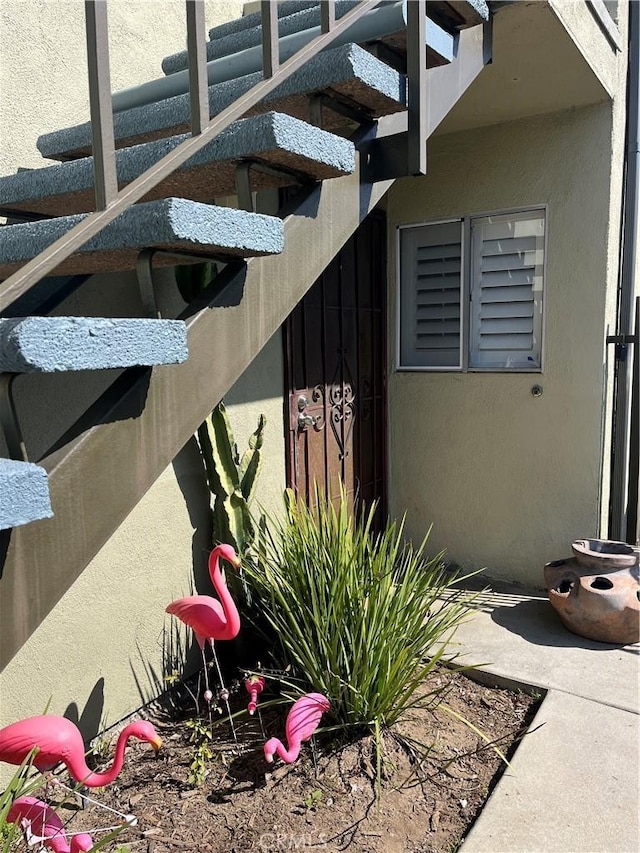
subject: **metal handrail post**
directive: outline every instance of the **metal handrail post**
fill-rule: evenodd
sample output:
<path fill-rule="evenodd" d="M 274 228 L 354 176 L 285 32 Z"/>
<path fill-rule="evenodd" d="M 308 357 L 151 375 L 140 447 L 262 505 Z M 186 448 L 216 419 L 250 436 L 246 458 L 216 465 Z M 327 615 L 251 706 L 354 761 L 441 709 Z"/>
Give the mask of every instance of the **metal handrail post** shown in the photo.
<path fill-rule="evenodd" d="M 426 140 L 427 136 L 427 95 L 426 38 L 426 0 L 414 0 L 407 4 L 407 64 L 408 86 L 408 172 L 413 175 L 425 175 L 427 170 Z"/>
<path fill-rule="evenodd" d="M 330 32 L 335 24 L 335 0 L 321 0 L 320 5 L 321 27 L 321 32 L 324 33 Z"/>
<path fill-rule="evenodd" d="M 278 10 L 277 3 L 273 3 L 268 0 L 261 0 L 262 43 L 263 55 L 263 75 L 265 79 L 273 77 L 280 65 L 278 33 Z"/>
<path fill-rule="evenodd" d="M 86 35 L 89 90 L 93 156 L 93 164 L 96 210 L 101 211 L 110 206 L 118 195 L 110 74 L 107 13 L 106 0 L 85 0 Z"/>
<path fill-rule="evenodd" d="M 191 131 L 193 136 L 200 135 L 210 120 L 208 89 L 206 38 L 204 0 L 186 0 L 187 42 L 190 99 Z"/>

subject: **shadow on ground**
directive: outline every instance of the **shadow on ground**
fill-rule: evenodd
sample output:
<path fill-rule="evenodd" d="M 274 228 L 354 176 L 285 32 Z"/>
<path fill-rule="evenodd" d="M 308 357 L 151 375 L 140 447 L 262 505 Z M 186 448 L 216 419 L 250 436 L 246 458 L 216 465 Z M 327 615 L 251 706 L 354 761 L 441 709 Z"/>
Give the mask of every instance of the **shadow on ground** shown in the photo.
<path fill-rule="evenodd" d="M 519 601 L 505 605 L 495 605 L 489 610 L 491 618 L 494 622 L 512 633 L 519 635 L 532 644 L 547 646 L 585 649 L 595 651 L 621 650 L 636 655 L 640 654 L 640 647 L 598 642 L 581 637 L 570 632 L 566 629 L 547 600 L 540 598 Z"/>

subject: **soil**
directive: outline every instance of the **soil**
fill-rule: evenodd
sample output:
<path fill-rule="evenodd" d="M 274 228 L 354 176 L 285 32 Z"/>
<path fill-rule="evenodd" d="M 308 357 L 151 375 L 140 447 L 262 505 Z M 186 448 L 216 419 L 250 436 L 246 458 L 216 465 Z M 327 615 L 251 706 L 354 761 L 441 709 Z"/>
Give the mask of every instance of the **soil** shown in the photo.
<path fill-rule="evenodd" d="M 201 853 L 298 850 L 347 851 L 351 853 L 453 853 L 464 839 L 506 764 L 476 731 L 444 709 L 417 709 L 384 735 L 381 795 L 377 797 L 376 755 L 372 735 L 353 737 L 350 742 L 337 739 L 336 732 L 322 732 L 316 737 L 313 751 L 307 743 L 294 765 L 264 762 L 261 721 L 268 736 L 283 736 L 285 707 L 263 708 L 261 718 L 241 715 L 237 727 L 239 747 L 229 739 L 229 722 L 221 717 L 215 726 L 211 760 L 206 761 L 206 780 L 198 787 L 188 781 L 195 748 L 187 722 L 194 719 L 194 703 L 151 716 L 165 744 L 156 758 L 148 745 L 130 741 L 124 769 L 114 784 L 94 794 L 97 800 L 121 811 L 136 814 L 138 826 L 125 830 L 108 850 L 124 845 L 133 853 L 173 853 L 192 850 Z M 433 677 L 438 685 L 448 684 L 444 703 L 510 755 L 536 711 L 537 700 L 527 694 L 483 686 L 458 673 L 440 669 Z M 106 813 L 90 808 L 76 815 L 73 822 L 80 830 L 89 820 L 103 826 Z M 239 710 L 246 699 L 238 690 L 231 700 Z M 416 742 L 430 747 L 426 755 Z"/>

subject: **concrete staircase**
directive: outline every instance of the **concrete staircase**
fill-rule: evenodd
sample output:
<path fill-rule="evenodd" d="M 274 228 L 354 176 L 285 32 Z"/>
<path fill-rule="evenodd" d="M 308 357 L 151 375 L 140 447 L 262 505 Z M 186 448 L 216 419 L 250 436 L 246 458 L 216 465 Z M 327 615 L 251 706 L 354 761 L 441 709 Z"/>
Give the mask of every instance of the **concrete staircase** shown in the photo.
<path fill-rule="evenodd" d="M 0 612 L 3 634 L 1 667 L 15 653 L 280 325 L 402 170 L 395 164 L 387 176 L 385 136 L 407 137 L 397 119 L 406 108 L 406 30 L 388 22 L 403 4 L 393 2 L 367 13 L 360 43 L 348 41 L 316 55 L 257 104 L 56 268 L 55 275 L 77 275 L 80 286 L 93 273 L 141 269 L 141 287 L 152 288 L 152 266 L 216 261 L 222 270 L 214 283 L 175 319 L 158 318 L 151 294 L 149 318 L 14 317 L 11 311 L 0 322 L 0 368 L 7 388 L 0 410 L 11 458 L 0 461 L 0 528 L 15 528 L 7 541 Z M 0 228 L 0 279 L 8 277 L 87 216 L 93 205 L 93 168 L 90 125 L 86 123 L 41 136 L 37 145 L 43 156 L 61 162 L 0 179 L 0 211 L 12 223 Z M 11 382 L 22 373 L 128 368 L 36 465 L 28 460 L 11 396 Z M 186 54 L 176 54 L 162 63 L 168 77 L 115 96 L 114 103 L 127 106 L 114 114 L 118 187 L 128 185 L 185 139 L 190 117 L 188 91 L 144 103 L 168 81 L 180 89 Z M 483 0 L 429 2 L 428 90 L 437 89 L 429 133 L 455 103 L 486 62 L 486 36 L 461 38 L 460 30 L 486 22 L 489 12 Z M 206 50 L 213 66 L 245 67 L 261 43 L 260 16 L 251 15 L 212 30 Z M 320 5 L 289 1 L 278 8 L 282 52 L 320 27 Z M 208 90 L 210 115 L 217 115 L 263 78 L 260 70 L 212 83 Z M 273 217 L 253 211 L 253 193 L 292 186 L 300 187 L 296 200 Z M 242 210 L 220 205 L 220 200 L 235 194 Z M 351 0 L 336 3 L 336 17 L 355 6 Z M 87 518 L 82 508 L 91 505 L 101 509 Z M 28 579 L 38 572 L 37 596 Z M 382 132 L 382 118 L 391 117 L 390 130 Z M 241 56 L 241 66 L 229 60 Z"/>

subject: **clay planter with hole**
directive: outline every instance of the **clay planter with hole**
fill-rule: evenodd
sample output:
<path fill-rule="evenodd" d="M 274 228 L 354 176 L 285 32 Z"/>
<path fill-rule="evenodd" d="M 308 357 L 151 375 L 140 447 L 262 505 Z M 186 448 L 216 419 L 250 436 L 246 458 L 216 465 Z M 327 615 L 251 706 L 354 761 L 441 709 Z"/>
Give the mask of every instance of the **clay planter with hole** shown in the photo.
<path fill-rule="evenodd" d="M 613 644 L 626 644 L 640 642 L 640 548 L 608 540 L 587 539 L 575 541 L 572 545 L 574 557 L 547 563 L 544 569 L 545 581 L 550 601 L 567 628 L 574 633 L 590 639 Z"/>

